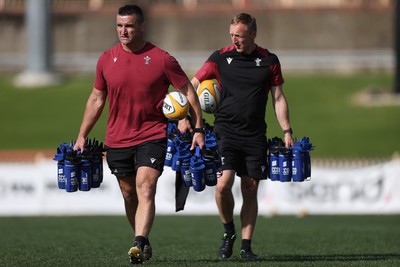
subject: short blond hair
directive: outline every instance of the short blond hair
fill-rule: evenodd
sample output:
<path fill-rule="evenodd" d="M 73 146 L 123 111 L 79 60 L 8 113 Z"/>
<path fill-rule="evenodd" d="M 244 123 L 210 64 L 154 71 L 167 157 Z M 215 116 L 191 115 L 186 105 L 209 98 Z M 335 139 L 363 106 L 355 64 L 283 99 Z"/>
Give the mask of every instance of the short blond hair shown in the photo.
<path fill-rule="evenodd" d="M 250 14 L 244 13 L 240 13 L 236 15 L 235 15 L 231 21 L 231 24 L 235 24 L 240 23 L 247 25 L 249 32 L 254 33 L 258 32 L 257 31 L 257 28 L 256 21 L 255 17 L 251 16 Z"/>

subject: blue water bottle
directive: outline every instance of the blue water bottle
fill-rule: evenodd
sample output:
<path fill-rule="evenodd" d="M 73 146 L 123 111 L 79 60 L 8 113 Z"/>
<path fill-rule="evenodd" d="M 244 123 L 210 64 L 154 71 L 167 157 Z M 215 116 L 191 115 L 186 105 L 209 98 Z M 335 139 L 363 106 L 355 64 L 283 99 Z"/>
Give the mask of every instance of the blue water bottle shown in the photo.
<path fill-rule="evenodd" d="M 310 151 L 314 150 L 314 146 L 310 143 L 310 141 L 308 137 L 303 137 L 300 141 L 301 146 L 302 148 L 304 159 L 304 178 L 305 180 L 309 180 L 311 177 L 311 162 Z"/>
<path fill-rule="evenodd" d="M 279 148 L 276 146 L 271 146 L 269 150 L 269 178 L 273 181 L 278 181 L 280 180 L 280 176 L 279 157 Z"/>
<path fill-rule="evenodd" d="M 304 168 L 305 166 L 304 175 L 305 179 L 309 180 L 310 178 L 311 180 L 311 159 L 309 151 L 305 151 L 304 154 Z"/>
<path fill-rule="evenodd" d="M 292 173 L 291 150 L 286 148 L 280 148 L 279 151 L 279 173 L 280 179 L 278 179 L 282 182 L 290 182 L 292 177 Z"/>
<path fill-rule="evenodd" d="M 74 192 L 78 190 L 78 186 L 80 177 L 80 164 L 78 156 L 77 156 L 75 151 L 73 151 L 67 153 L 64 163 L 65 185 L 65 190 L 68 192 Z"/>
<path fill-rule="evenodd" d="M 205 136 L 205 145 L 206 149 L 211 150 L 217 150 L 217 139 L 215 134 L 211 132 L 207 132 Z"/>
<path fill-rule="evenodd" d="M 64 164 L 64 155 L 62 146 L 61 145 L 58 149 L 57 147 L 57 151 L 53 159 L 53 160 L 57 161 L 57 178 L 58 188 L 61 189 L 65 189 L 65 183 Z"/>
<path fill-rule="evenodd" d="M 190 162 L 190 169 L 191 177 L 193 188 L 195 191 L 200 192 L 204 190 L 206 185 L 205 176 L 204 171 L 205 167 L 201 154 L 200 147 L 197 146 L 196 149 L 195 154 L 191 157 Z"/>
<path fill-rule="evenodd" d="M 192 185 L 192 181 L 190 169 L 190 161 L 191 155 L 189 149 L 189 147 L 186 147 L 186 149 L 180 151 L 180 156 L 179 160 L 180 164 L 180 169 L 184 185 L 187 187 L 191 187 Z"/>
<path fill-rule="evenodd" d="M 181 156 L 181 151 L 187 150 L 185 144 L 181 141 L 180 136 L 176 136 L 173 141 L 174 145 L 174 146 L 176 150 L 172 157 L 171 167 L 173 171 L 180 171 L 181 169 L 181 164 L 180 160 Z"/>
<path fill-rule="evenodd" d="M 304 169 L 305 167 L 304 174 L 305 180 L 310 180 L 311 178 L 311 162 L 310 151 L 313 150 L 313 146 L 310 144 L 306 146 L 304 150 Z"/>
<path fill-rule="evenodd" d="M 179 137 L 178 137 L 174 139 L 174 145 L 176 149 L 175 153 L 173 155 L 172 160 L 171 167 L 173 171 L 181 171 L 181 151 L 183 151 L 186 149 L 185 146 L 181 141 Z"/>
<path fill-rule="evenodd" d="M 175 154 L 176 150 L 175 146 L 174 145 L 173 141 L 168 138 L 167 141 L 167 147 L 166 154 L 164 162 L 164 165 L 170 167 L 172 166 L 173 155 Z"/>
<path fill-rule="evenodd" d="M 171 167 L 173 171 L 181 171 L 181 163 L 180 159 L 181 157 L 180 152 L 178 149 L 174 154 L 172 158 L 172 162 Z"/>
<path fill-rule="evenodd" d="M 303 182 L 305 178 L 305 171 L 304 156 L 304 152 L 303 152 L 301 147 L 297 145 L 297 142 L 294 147 L 292 149 L 292 177 L 294 182 Z"/>
<path fill-rule="evenodd" d="M 99 160 L 100 176 L 99 181 L 100 179 L 100 185 L 103 181 L 104 173 L 103 161 L 103 158 L 104 154 L 102 153 L 106 150 L 104 150 L 104 146 L 103 142 L 101 142 L 98 147 L 97 150 L 97 157 Z"/>
<path fill-rule="evenodd" d="M 207 186 L 215 186 L 217 183 L 217 168 L 216 166 L 217 152 L 213 150 L 206 149 L 204 153 L 203 160 L 205 167 L 204 172 L 205 178 L 205 182 Z"/>
<path fill-rule="evenodd" d="M 171 132 L 168 134 L 167 143 L 167 149 L 164 164 L 166 166 L 172 167 L 173 161 L 173 156 L 176 152 L 176 150 L 175 143 L 178 142 L 174 139 L 178 139 L 177 133 L 173 132 Z"/>
<path fill-rule="evenodd" d="M 79 190 L 82 191 L 90 191 L 92 183 L 92 163 L 91 159 L 87 156 L 83 156 L 81 160 L 81 165 L 80 163 L 81 168 L 80 169 L 79 186 Z"/>
<path fill-rule="evenodd" d="M 58 176 L 58 188 L 61 189 L 65 189 L 65 181 L 64 164 L 64 160 L 57 162 Z"/>
<path fill-rule="evenodd" d="M 103 165 L 102 152 L 96 151 L 93 156 L 92 163 L 92 173 L 91 188 L 99 188 L 102 182 L 103 176 L 102 163 Z"/>
<path fill-rule="evenodd" d="M 216 153 L 215 161 L 216 169 L 218 170 L 221 166 L 222 165 L 219 154 L 218 144 L 216 134 L 210 131 L 208 131 L 205 136 L 205 146 L 207 150 L 210 150 Z"/>

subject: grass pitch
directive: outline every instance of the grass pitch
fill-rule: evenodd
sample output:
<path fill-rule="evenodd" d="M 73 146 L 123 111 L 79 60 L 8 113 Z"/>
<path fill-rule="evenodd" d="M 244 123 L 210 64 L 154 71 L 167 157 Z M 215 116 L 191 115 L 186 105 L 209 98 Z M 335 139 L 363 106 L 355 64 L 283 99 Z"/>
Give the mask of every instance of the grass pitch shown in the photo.
<path fill-rule="evenodd" d="M 223 261 L 216 256 L 222 233 L 222 227 L 217 216 L 157 216 L 150 238 L 153 248 L 153 258 L 144 265 L 149 266 L 364 266 L 400 266 L 400 215 L 389 216 L 309 216 L 300 218 L 292 216 L 259 217 L 253 243 L 253 251 L 263 258 L 258 262 L 244 262 L 239 259 L 240 235 L 234 246 L 234 254 L 231 259 Z M 132 234 L 126 218 L 122 216 L 115 216 L 97 217 L 0 217 L 1 240 L 0 245 L 0 266 L 130 266 L 127 253 L 132 243 Z M 235 218 L 238 229 L 239 220 Z"/>
<path fill-rule="evenodd" d="M 377 74 L 365 73 L 350 75 L 317 74 L 313 75 L 285 75 L 284 90 L 289 102 L 291 120 L 295 138 L 300 138 L 307 135 L 316 148 L 312 153 L 312 157 L 349 158 L 372 157 L 391 157 L 394 153 L 399 152 L 398 137 L 400 126 L 398 115 L 400 111 L 400 106 L 367 107 L 355 105 L 353 101 L 353 97 L 369 88 L 377 88 L 383 91 L 391 91 L 393 87 L 393 76 L 389 74 Z M 4 126 L 0 132 L 0 149 L 55 149 L 61 143 L 77 137 L 86 101 L 92 89 L 93 76 L 82 76 L 66 77 L 61 85 L 52 87 L 33 90 L 16 89 L 12 84 L 12 76 L 0 76 L 0 94 L 1 106 L 0 125 Z M 271 98 L 267 108 L 268 137 L 282 136 L 282 132 L 279 126 L 272 109 Z M 107 111 L 107 107 L 99 121 L 93 129 L 90 137 L 100 140 L 104 140 Z M 213 123 L 213 114 L 203 114 L 209 123 Z"/>

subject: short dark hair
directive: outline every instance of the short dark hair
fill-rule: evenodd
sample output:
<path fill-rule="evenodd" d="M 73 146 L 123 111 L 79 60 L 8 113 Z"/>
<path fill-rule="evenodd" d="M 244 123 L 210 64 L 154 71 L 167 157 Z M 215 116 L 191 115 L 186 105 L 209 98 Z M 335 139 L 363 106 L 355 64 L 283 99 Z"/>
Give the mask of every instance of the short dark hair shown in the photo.
<path fill-rule="evenodd" d="M 142 9 L 138 6 L 133 4 L 127 4 L 129 5 L 125 5 L 119 8 L 118 13 L 118 15 L 123 16 L 131 15 L 135 15 L 138 23 L 140 24 L 144 22 L 145 21 L 144 16 Z"/>
<path fill-rule="evenodd" d="M 257 31 L 257 26 L 255 17 L 252 16 L 246 13 L 239 13 L 231 20 L 231 24 L 235 24 L 240 23 L 247 25 L 249 31 L 252 32 L 256 33 Z"/>

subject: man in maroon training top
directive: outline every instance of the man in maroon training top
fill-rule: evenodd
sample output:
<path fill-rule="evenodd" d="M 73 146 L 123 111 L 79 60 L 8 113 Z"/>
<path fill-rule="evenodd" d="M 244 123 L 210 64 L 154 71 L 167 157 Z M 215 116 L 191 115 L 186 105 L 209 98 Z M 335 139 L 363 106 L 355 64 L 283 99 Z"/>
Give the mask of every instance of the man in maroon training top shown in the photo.
<path fill-rule="evenodd" d="M 105 145 L 107 156 L 107 162 L 111 171 L 117 178 L 124 199 L 126 214 L 135 236 L 134 244 L 128 253 L 132 264 L 144 262 L 152 257 L 152 249 L 148 238 L 153 224 L 155 213 L 155 197 L 157 181 L 163 170 L 166 148 L 166 134 L 167 120 L 162 111 L 163 98 L 171 85 L 186 96 L 191 106 L 190 111 L 195 127 L 199 129 L 203 128 L 201 110 L 196 92 L 188 78 L 174 57 L 144 39 L 145 23 L 142 9 L 135 5 L 125 5 L 119 9 L 116 19 L 117 31 L 120 42 L 100 56 L 97 65 L 94 87 L 87 103 L 77 140 L 74 150 L 83 150 L 85 141 L 101 114 L 108 96 L 109 108 Z M 202 149 L 204 145 L 204 134 L 200 131 L 195 131 L 192 144 L 192 149 L 198 144 Z"/>

